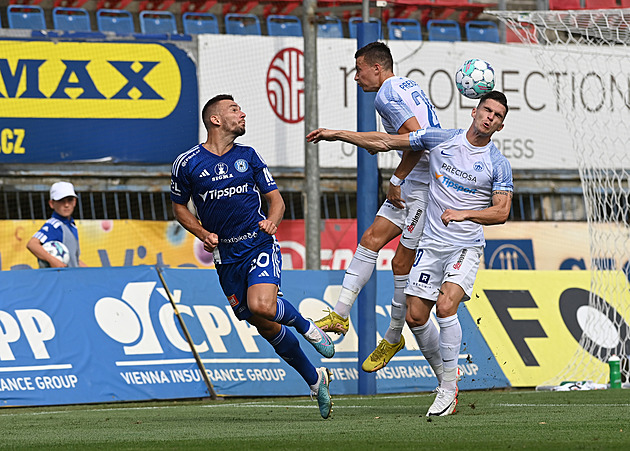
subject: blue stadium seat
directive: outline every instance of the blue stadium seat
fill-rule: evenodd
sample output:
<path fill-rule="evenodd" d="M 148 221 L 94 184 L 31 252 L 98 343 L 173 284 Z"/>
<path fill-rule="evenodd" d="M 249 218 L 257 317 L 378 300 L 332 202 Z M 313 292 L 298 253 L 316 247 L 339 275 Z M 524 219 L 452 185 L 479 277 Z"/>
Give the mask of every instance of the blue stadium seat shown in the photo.
<path fill-rule="evenodd" d="M 317 38 L 343 38 L 343 32 L 342 23 L 340 19 L 336 17 L 332 16 L 322 16 L 318 18 Z"/>
<path fill-rule="evenodd" d="M 357 38 L 357 23 L 362 21 L 362 17 L 353 17 L 348 20 L 350 38 Z M 378 37 L 382 36 L 381 22 L 379 18 L 370 17 L 369 22 L 378 24 Z"/>
<path fill-rule="evenodd" d="M 55 30 L 72 31 L 92 31 L 92 26 L 90 23 L 90 16 L 86 10 L 82 8 L 69 8 L 60 7 L 56 8 L 53 8 L 53 26 Z"/>
<path fill-rule="evenodd" d="M 87 32 L 91 31 L 91 25 L 88 11 L 82 8 L 66 7 L 55 7 L 52 12 L 53 24 L 55 30 L 72 31 L 83 31 Z"/>
<path fill-rule="evenodd" d="M 428 34 L 429 41 L 446 41 L 450 42 L 461 41 L 461 31 L 459 25 L 459 23 L 453 20 L 429 20 L 427 24 Z"/>
<path fill-rule="evenodd" d="M 182 21 L 185 34 L 219 34 L 219 30 L 218 19 L 214 14 L 208 13 L 185 12 L 182 17 Z"/>
<path fill-rule="evenodd" d="M 7 12 L 9 28 L 14 29 L 21 29 L 42 30 L 46 29 L 44 13 L 43 9 L 39 6 L 35 5 L 9 5 L 7 8 Z"/>
<path fill-rule="evenodd" d="M 498 28 L 497 24 L 491 21 L 468 21 L 465 25 L 466 37 L 468 41 L 481 41 L 499 43 L 500 41 Z"/>
<path fill-rule="evenodd" d="M 229 13 L 225 15 L 225 25 L 227 34 L 252 35 L 262 35 L 259 19 L 256 15 L 252 14 Z"/>
<path fill-rule="evenodd" d="M 421 25 L 416 19 L 404 19 L 390 18 L 387 23 L 389 39 L 392 40 L 422 40 Z"/>
<path fill-rule="evenodd" d="M 141 11 L 139 16 L 141 31 L 144 34 L 177 34 L 177 28 L 174 15 L 168 11 L 154 11 L 144 10 L 146 11 Z"/>
<path fill-rule="evenodd" d="M 303 36 L 301 20 L 297 16 L 287 15 L 269 15 L 266 20 L 268 36 Z"/>
<path fill-rule="evenodd" d="M 97 11 L 97 27 L 99 31 L 106 32 L 113 32 L 122 35 L 133 34 L 135 30 L 134 27 L 133 18 L 130 12 L 125 10 L 111 9 L 101 9 Z"/>

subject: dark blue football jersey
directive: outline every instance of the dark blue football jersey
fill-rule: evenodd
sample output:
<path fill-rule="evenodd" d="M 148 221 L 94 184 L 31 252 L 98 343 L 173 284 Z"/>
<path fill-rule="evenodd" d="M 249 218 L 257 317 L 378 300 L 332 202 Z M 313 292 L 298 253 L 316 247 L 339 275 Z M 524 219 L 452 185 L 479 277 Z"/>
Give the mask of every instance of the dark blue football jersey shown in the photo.
<path fill-rule="evenodd" d="M 219 156 L 207 150 L 200 144 L 179 155 L 172 166 L 171 181 L 171 201 L 184 205 L 192 198 L 202 225 L 205 229 L 218 235 L 219 245 L 214 253 L 215 263 L 220 264 L 237 262 L 250 250 L 258 245 L 276 239 L 259 229 L 258 222 L 266 218 L 262 210 L 262 195 L 278 188 L 262 157 L 251 147 L 236 144 L 223 155 Z"/>

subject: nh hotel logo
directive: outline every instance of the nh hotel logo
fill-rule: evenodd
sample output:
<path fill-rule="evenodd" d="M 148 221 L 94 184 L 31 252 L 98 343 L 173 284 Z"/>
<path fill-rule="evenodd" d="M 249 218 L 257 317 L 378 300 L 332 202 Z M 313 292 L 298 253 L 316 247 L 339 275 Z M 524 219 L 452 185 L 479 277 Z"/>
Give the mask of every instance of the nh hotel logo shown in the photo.
<path fill-rule="evenodd" d="M 180 69 L 173 55 L 163 46 L 155 44 L 67 42 L 0 41 L 0 116 L 16 118 L 81 118 L 98 119 L 115 118 L 160 119 L 168 116 L 175 108 L 179 100 L 182 84 Z"/>

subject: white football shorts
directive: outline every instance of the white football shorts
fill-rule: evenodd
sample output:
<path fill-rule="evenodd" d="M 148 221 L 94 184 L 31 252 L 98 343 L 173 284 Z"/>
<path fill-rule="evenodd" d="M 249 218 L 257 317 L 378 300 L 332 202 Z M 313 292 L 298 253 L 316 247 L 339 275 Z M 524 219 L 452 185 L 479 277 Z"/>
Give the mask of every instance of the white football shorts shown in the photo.
<path fill-rule="evenodd" d="M 463 301 L 469 300 L 472 293 L 473 287 L 483 251 L 483 246 L 477 246 L 465 248 L 444 245 L 440 247 L 434 245 L 424 246 L 428 243 L 421 242 L 404 291 L 408 295 L 416 296 L 431 301 L 437 301 L 439 290 L 444 282 L 449 282 L 457 284 L 464 290 L 465 294 Z"/>
<path fill-rule="evenodd" d="M 418 247 L 422 234 L 426 217 L 426 210 L 428 203 L 428 185 L 417 181 L 406 180 L 401 186 L 401 196 L 405 203 L 405 208 L 401 209 L 395 207 L 392 203 L 386 199 L 376 214 L 387 219 L 403 231 L 399 242 L 408 249 L 414 250 Z"/>

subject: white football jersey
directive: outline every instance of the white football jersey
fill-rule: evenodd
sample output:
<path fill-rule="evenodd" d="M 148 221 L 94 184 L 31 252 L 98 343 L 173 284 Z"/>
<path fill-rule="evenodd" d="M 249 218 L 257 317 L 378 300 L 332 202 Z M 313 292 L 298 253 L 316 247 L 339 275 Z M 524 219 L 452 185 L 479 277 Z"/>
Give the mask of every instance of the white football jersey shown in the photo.
<path fill-rule="evenodd" d="M 429 155 L 430 167 L 429 202 L 423 239 L 464 247 L 485 245 L 482 225 L 470 221 L 452 222 L 445 227 L 441 220 L 441 215 L 446 209 L 461 210 L 481 210 L 491 206 L 492 192 L 498 190 L 513 192 L 512 170 L 510 163 L 500 152 L 491 140 L 484 148 L 471 145 L 466 138 L 466 131 L 462 129 L 453 129 L 449 130 L 434 128 L 412 132 L 410 136 L 410 144 L 414 150 L 426 150 Z"/>
<path fill-rule="evenodd" d="M 416 82 L 408 78 L 402 77 L 389 77 L 381 86 L 376 96 L 375 107 L 381 118 L 384 129 L 389 134 L 397 134 L 401 126 L 411 117 L 416 116 L 421 128 L 434 127 L 440 126 L 434 107 L 424 92 Z M 429 183 L 429 158 L 425 153 L 406 179 Z M 402 151 L 398 151 L 399 156 L 402 156 Z"/>

